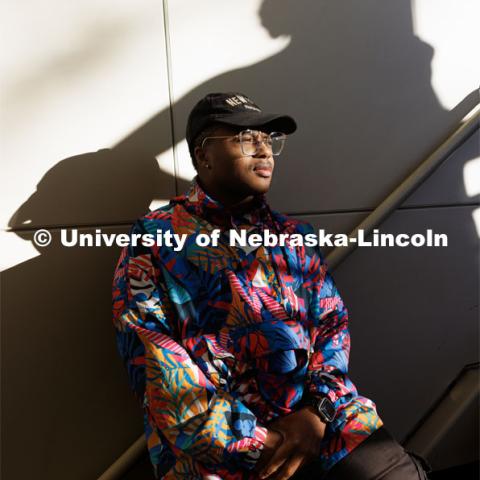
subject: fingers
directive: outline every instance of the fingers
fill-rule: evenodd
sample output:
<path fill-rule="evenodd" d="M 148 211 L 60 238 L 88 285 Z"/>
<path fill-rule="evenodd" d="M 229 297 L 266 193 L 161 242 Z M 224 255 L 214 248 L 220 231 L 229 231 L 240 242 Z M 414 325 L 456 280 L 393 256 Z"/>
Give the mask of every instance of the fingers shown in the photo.
<path fill-rule="evenodd" d="M 268 463 L 260 470 L 259 477 L 262 479 L 267 478 L 275 472 L 282 466 L 289 456 L 294 445 L 287 442 L 283 442 L 270 458 Z"/>
<path fill-rule="evenodd" d="M 254 469 L 257 472 L 261 472 L 268 463 L 273 454 L 279 446 L 285 439 L 284 434 L 276 430 L 272 429 L 267 429 L 267 436 L 264 444 L 264 448 L 258 460 Z"/>
<path fill-rule="evenodd" d="M 297 471 L 304 463 L 305 459 L 304 455 L 298 454 L 290 457 L 274 475 L 270 477 L 273 480 L 286 480 L 293 476 Z"/>

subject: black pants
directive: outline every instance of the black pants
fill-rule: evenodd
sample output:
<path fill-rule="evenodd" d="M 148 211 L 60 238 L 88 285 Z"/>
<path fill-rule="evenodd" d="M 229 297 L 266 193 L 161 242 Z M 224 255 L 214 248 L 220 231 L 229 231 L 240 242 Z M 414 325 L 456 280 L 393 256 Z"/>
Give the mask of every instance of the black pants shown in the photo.
<path fill-rule="evenodd" d="M 371 435 L 339 462 L 326 474 L 320 470 L 315 461 L 306 465 L 290 478 L 294 480 L 414 480 L 428 480 L 427 474 L 431 469 L 427 462 L 422 458 L 411 452 L 407 452 L 393 437 L 384 426 Z"/>

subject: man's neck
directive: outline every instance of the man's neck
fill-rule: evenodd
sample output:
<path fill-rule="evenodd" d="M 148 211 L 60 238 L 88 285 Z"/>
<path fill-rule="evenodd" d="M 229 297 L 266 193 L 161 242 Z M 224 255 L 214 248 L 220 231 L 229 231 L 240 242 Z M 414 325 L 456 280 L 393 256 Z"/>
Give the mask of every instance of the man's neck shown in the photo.
<path fill-rule="evenodd" d="M 198 176 L 196 180 L 199 185 L 205 192 L 209 196 L 213 199 L 217 201 L 223 206 L 227 209 L 231 211 L 240 212 L 248 211 L 255 202 L 255 195 L 237 196 L 228 191 L 216 189 L 211 186 L 206 186 Z"/>

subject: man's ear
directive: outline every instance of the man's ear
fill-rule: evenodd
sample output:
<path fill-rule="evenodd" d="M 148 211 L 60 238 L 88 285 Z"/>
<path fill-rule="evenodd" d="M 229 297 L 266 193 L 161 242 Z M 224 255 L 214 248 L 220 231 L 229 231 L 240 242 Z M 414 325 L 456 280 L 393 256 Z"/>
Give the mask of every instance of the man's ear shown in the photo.
<path fill-rule="evenodd" d="M 208 164 L 208 160 L 204 149 L 197 145 L 194 149 L 194 154 L 196 161 L 198 167 L 202 167 L 205 168 Z"/>

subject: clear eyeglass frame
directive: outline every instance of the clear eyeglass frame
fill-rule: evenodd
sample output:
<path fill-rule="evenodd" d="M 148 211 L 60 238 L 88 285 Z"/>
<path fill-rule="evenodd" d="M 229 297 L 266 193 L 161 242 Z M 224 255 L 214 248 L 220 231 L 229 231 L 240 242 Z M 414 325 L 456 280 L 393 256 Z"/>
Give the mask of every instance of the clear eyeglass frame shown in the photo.
<path fill-rule="evenodd" d="M 248 129 L 238 133 L 238 134 L 231 136 L 210 136 L 206 137 L 202 140 L 201 147 L 202 149 L 204 146 L 206 141 L 210 139 L 226 139 L 237 140 L 240 144 L 241 150 L 244 156 L 253 156 L 258 153 L 260 144 L 265 144 L 270 150 L 273 156 L 279 156 L 283 149 L 287 135 L 281 132 L 272 132 L 268 134 L 255 130 Z"/>

